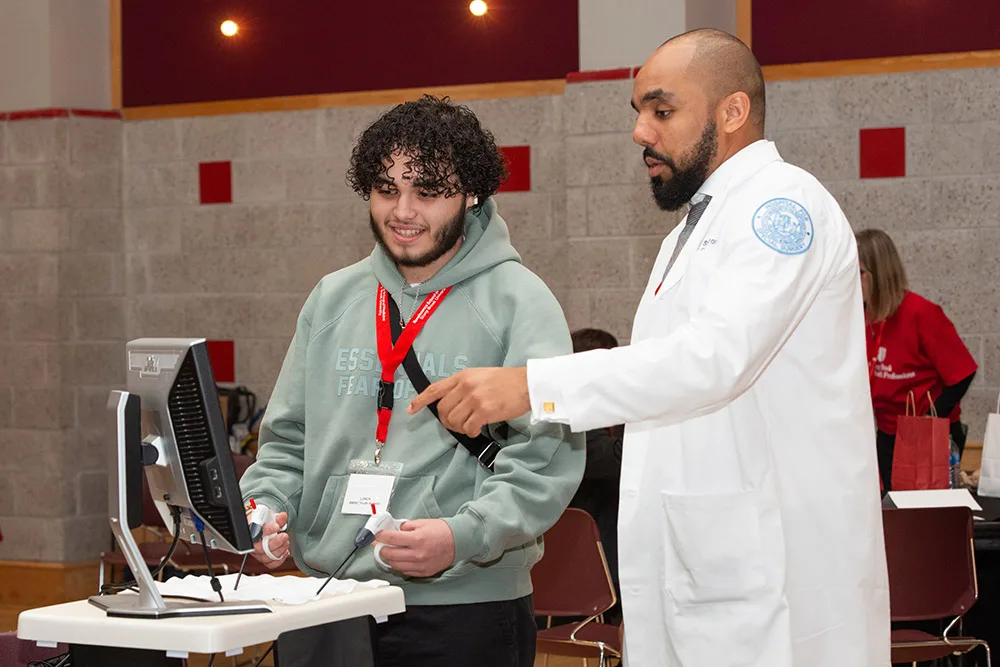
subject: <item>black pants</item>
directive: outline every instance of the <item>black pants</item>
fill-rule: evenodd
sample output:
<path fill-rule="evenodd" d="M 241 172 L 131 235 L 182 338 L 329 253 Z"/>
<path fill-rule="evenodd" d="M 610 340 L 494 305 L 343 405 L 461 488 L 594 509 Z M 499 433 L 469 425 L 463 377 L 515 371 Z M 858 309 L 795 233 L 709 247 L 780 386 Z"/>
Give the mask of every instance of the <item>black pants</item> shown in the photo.
<path fill-rule="evenodd" d="M 895 441 L 895 435 L 886 433 L 879 430 L 877 434 L 877 454 L 879 471 L 884 489 L 884 491 L 892 490 L 891 481 L 892 465 Z M 966 439 L 966 432 L 961 422 L 953 422 L 950 426 L 950 435 L 957 445 L 960 457 L 964 450 Z"/>
<path fill-rule="evenodd" d="M 535 655 L 536 627 L 534 622 L 532 596 L 510 601 L 442 606 L 411 606 L 402 614 L 390 617 L 386 623 L 376 624 L 368 617 L 281 634 L 277 641 L 277 667 L 345 666 L 349 667 L 532 667 Z"/>

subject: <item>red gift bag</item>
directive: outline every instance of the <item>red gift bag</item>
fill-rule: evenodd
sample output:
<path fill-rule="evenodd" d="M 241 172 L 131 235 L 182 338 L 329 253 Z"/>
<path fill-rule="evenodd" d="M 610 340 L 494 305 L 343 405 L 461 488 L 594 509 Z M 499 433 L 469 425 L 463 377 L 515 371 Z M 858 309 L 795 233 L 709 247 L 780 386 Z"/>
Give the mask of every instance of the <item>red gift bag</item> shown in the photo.
<path fill-rule="evenodd" d="M 931 400 L 931 416 L 917 416 L 916 404 L 912 391 L 907 397 L 906 414 L 898 418 L 893 460 L 891 484 L 892 490 L 912 490 L 947 489 L 950 485 L 949 457 L 950 453 L 950 425 L 948 419 L 938 417 Z"/>

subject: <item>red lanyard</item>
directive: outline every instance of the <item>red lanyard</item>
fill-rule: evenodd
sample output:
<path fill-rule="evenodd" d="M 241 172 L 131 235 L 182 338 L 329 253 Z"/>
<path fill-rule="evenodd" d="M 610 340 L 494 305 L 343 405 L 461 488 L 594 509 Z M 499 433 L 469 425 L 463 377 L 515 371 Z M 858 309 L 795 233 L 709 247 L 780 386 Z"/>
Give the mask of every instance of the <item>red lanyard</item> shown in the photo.
<path fill-rule="evenodd" d="M 875 365 L 877 361 L 886 322 L 883 320 L 879 325 L 874 348 L 874 356 L 872 356 L 869 362 L 869 375 L 870 383 L 873 378 Z"/>
<path fill-rule="evenodd" d="M 389 424 L 392 415 L 395 373 L 406 356 L 423 327 L 448 293 L 451 287 L 436 291 L 427 297 L 405 326 L 397 342 L 393 346 L 389 316 L 389 292 L 379 283 L 377 295 L 376 322 L 377 351 L 382 370 L 378 394 L 377 413 L 376 448 L 375 463 L 379 464 L 381 451 L 386 441 Z"/>

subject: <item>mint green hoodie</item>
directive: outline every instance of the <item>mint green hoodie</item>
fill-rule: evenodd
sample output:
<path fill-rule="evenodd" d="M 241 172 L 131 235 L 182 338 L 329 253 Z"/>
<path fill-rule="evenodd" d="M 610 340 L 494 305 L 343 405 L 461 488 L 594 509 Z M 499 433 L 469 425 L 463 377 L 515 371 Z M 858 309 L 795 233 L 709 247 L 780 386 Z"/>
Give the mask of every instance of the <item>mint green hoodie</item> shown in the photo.
<path fill-rule="evenodd" d="M 383 250 L 378 246 L 367 259 L 324 277 L 306 300 L 262 423 L 258 458 L 241 479 L 243 496 L 288 514 L 293 556 L 301 570 L 316 577 L 333 571 L 350 552 L 355 536 L 368 517 L 341 513 L 352 459 L 372 460 L 376 425 L 376 393 L 380 370 L 376 349 L 375 307 L 378 280 L 397 301 L 405 280 Z M 444 429 L 428 409 L 410 417 L 405 407 L 416 394 L 402 367 L 397 371 L 393 414 L 381 460 L 404 464 L 388 508 L 395 518 L 444 518 L 455 537 L 455 563 L 435 578 L 406 578 L 377 566 L 371 546 L 358 551 L 339 577 L 387 580 L 404 588 L 408 605 L 458 604 L 515 599 L 532 593 L 529 571 L 542 555 L 542 535 L 560 516 L 579 486 L 585 463 L 584 434 L 572 434 L 567 426 L 530 422 L 530 414 L 513 421 L 490 474 Z M 449 263 L 417 290 L 406 285 L 401 311 L 408 316 L 416 298 L 454 284 L 413 345 L 430 382 L 474 366 L 523 366 L 529 358 L 558 356 L 572 352 L 568 329 L 559 304 L 543 282 L 521 264 L 493 198 L 467 214 L 465 242 Z"/>

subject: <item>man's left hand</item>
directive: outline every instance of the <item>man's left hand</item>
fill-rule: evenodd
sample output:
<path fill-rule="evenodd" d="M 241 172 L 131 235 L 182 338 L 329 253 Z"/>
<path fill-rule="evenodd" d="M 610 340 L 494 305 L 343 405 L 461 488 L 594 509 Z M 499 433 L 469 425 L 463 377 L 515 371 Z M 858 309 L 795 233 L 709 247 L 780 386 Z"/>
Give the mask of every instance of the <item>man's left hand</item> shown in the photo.
<path fill-rule="evenodd" d="M 431 577 L 453 565 L 455 552 L 454 537 L 448 524 L 443 519 L 418 519 L 404 522 L 399 531 L 380 531 L 376 536 L 376 541 L 386 545 L 378 555 L 391 567 L 406 576 L 417 577 Z"/>
<path fill-rule="evenodd" d="M 450 430 L 463 433 L 471 437 L 479 435 L 485 425 L 503 422 L 516 418 L 530 411 L 531 407 L 527 381 L 527 368 L 471 368 L 434 383 L 412 401 L 408 408 L 410 415 L 438 400 L 437 410 L 442 423 Z"/>

